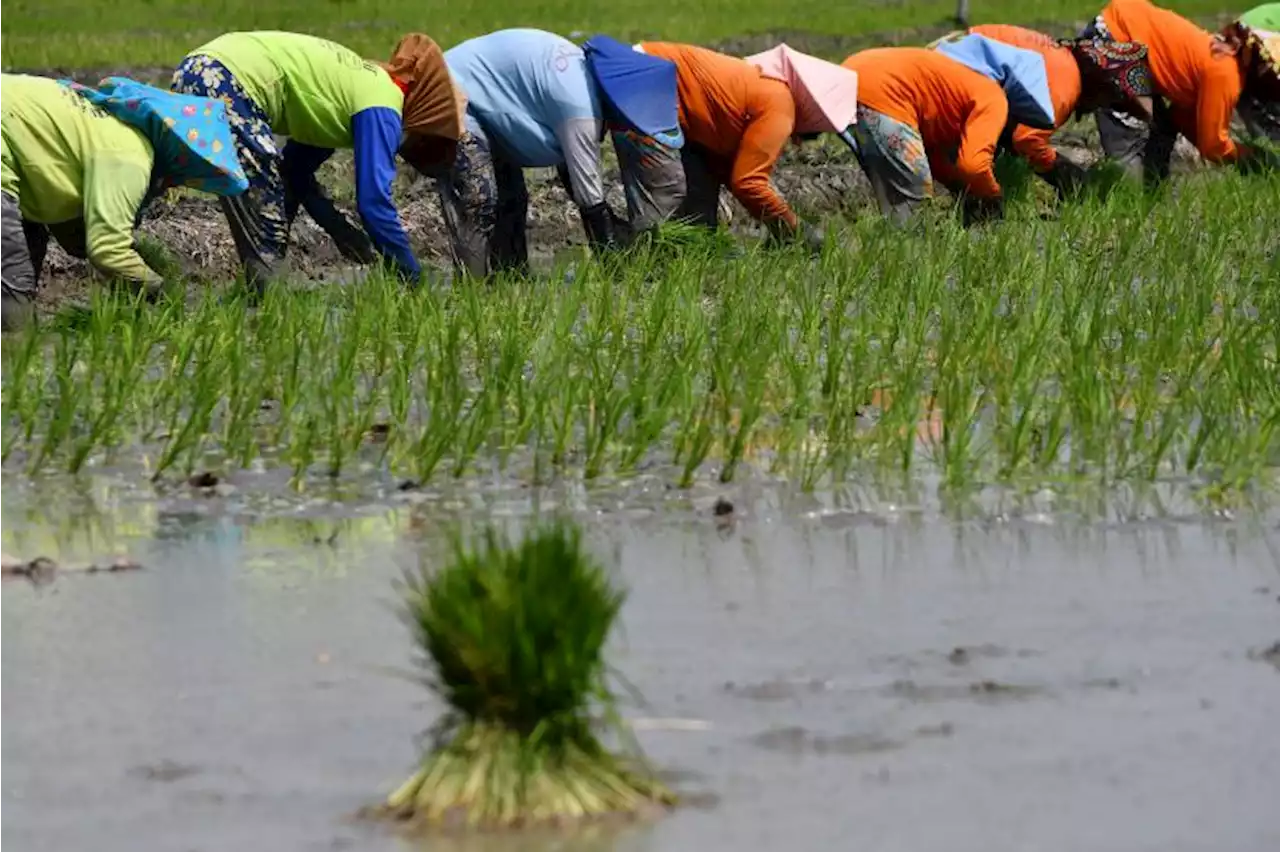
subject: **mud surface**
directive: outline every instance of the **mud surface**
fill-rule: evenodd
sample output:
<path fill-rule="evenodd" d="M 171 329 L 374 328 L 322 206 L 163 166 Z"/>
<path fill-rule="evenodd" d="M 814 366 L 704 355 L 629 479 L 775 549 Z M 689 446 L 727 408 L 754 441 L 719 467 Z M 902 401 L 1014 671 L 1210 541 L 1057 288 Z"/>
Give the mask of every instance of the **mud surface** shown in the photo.
<path fill-rule="evenodd" d="M 146 571 L 59 575 L 49 584 L 7 578 L 3 585 L 4 841 L 17 849 L 171 850 L 266 849 L 650 850 L 833 849 L 1063 850 L 1272 850 L 1280 843 L 1274 805 L 1280 770 L 1273 709 L 1279 705 L 1280 543 L 1274 522 L 1074 524 L 1055 517 L 952 522 L 892 507 L 857 514 L 769 494 L 731 493 L 736 523 L 719 526 L 711 492 L 683 506 L 570 491 L 543 503 L 573 511 L 630 591 L 611 659 L 648 700 L 628 709 L 644 748 L 692 804 L 654 824 L 580 834 L 411 842 L 349 816 L 387 792 L 411 771 L 416 737 L 442 709 L 404 674 L 411 671 L 407 631 L 394 615 L 393 578 L 440 555 L 445 521 L 495 516 L 517 527 L 535 502 L 529 492 L 458 492 L 416 507 L 298 500 L 255 511 L 233 498 L 181 496 L 141 501 L 98 490 L 46 512 L 31 488 L 5 477 L 3 551 L 80 565 L 123 551 Z"/>

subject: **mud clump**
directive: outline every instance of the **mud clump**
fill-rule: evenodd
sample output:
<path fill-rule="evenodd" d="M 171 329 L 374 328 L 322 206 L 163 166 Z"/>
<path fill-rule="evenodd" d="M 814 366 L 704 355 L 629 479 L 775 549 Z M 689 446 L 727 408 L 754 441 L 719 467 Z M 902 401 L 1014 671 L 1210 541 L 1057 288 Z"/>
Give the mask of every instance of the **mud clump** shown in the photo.
<path fill-rule="evenodd" d="M 52 582 L 59 574 L 74 573 L 94 574 L 99 573 L 114 573 L 141 570 L 144 566 L 125 555 L 117 555 L 102 563 L 92 563 L 76 567 L 61 566 L 53 559 L 41 555 L 27 562 L 5 554 L 0 568 L 0 574 L 6 578 L 24 578 L 37 585 L 41 585 Z"/>
<path fill-rule="evenodd" d="M 886 752 L 902 748 L 902 742 L 870 734 L 825 735 L 814 733 L 802 727 L 791 726 L 772 728 L 750 738 L 753 744 L 764 749 L 796 755 L 810 753 L 818 755 L 851 755 Z"/>
<path fill-rule="evenodd" d="M 1280 640 L 1277 641 L 1268 647 L 1251 651 L 1249 655 L 1250 659 L 1269 664 L 1280 671 Z"/>
<path fill-rule="evenodd" d="M 724 692 L 750 700 L 768 702 L 800 699 L 805 694 L 820 694 L 830 689 L 830 682 L 815 678 L 807 680 L 792 680 L 778 679 L 758 683 L 740 684 L 730 681 L 724 684 Z"/>
<path fill-rule="evenodd" d="M 986 679 L 966 684 L 922 684 L 912 680 L 899 680 L 887 687 L 886 691 L 889 695 L 920 703 L 935 703 L 962 700 L 976 700 L 986 703 L 1025 700 L 1047 694 L 1047 689 L 1035 685 L 1015 684 Z"/>
<path fill-rule="evenodd" d="M 0 565 L 0 575 L 7 577 L 23 578 L 38 584 L 52 581 L 58 569 L 57 562 L 47 557 L 39 556 L 29 561 L 24 561 L 5 554 Z"/>

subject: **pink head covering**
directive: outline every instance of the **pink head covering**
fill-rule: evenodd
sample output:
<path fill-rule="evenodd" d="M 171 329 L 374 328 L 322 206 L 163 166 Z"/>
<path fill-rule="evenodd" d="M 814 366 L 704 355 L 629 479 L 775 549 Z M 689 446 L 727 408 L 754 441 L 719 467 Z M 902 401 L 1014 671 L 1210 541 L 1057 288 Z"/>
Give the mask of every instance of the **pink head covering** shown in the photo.
<path fill-rule="evenodd" d="M 748 57 L 746 61 L 760 68 L 762 75 L 782 81 L 789 86 L 796 108 L 795 134 L 803 134 L 826 132 L 843 133 L 856 117 L 857 74 L 853 71 L 791 48 L 784 43 L 770 50 Z"/>

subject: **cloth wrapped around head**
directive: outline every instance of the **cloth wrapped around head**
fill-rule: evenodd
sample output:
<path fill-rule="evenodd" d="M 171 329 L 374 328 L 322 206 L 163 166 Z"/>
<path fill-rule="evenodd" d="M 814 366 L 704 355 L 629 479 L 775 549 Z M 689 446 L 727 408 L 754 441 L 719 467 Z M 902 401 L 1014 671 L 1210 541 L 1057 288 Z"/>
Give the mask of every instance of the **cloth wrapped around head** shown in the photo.
<path fill-rule="evenodd" d="M 143 133 L 151 144 L 155 159 L 155 171 L 165 186 L 181 185 L 218 195 L 233 196 L 244 192 L 248 186 L 247 178 L 237 156 L 225 104 L 219 100 L 173 93 L 122 77 L 107 77 L 94 89 L 68 80 L 60 82 L 91 103 Z"/>
<path fill-rule="evenodd" d="M 1040 130 L 1053 130 L 1056 126 L 1055 109 L 1048 82 L 1048 73 L 1043 56 L 1038 52 L 1006 44 L 979 34 L 966 34 L 953 38 L 946 38 L 936 44 L 935 50 L 998 83 L 1004 90 L 1009 103 L 1010 117 L 1017 123 Z"/>
<path fill-rule="evenodd" d="M 1120 105 L 1138 110 L 1143 118 L 1150 119 L 1150 100 L 1154 95 L 1154 83 L 1148 59 L 1147 46 L 1133 42 L 1120 42 L 1104 39 L 1080 39 L 1063 42 L 1072 52 L 1081 73 L 1082 87 L 1086 90 L 1108 90 Z"/>
<path fill-rule="evenodd" d="M 794 49 L 784 43 L 774 48 L 746 58 L 747 62 L 759 68 L 762 76 L 782 81 L 789 87 L 795 106 L 795 135 L 807 135 L 826 132 L 837 133 L 850 147 L 857 148 L 847 129 L 856 120 L 857 100 L 857 74 L 853 71 Z"/>
<path fill-rule="evenodd" d="M 397 44 L 389 63 L 380 63 L 403 90 L 402 129 L 405 139 L 400 152 L 405 159 L 421 171 L 452 161 L 458 140 L 462 137 L 466 103 L 465 94 L 449 72 L 442 50 L 434 40 L 422 33 L 409 33 Z"/>
<path fill-rule="evenodd" d="M 1280 3 L 1262 5 L 1226 26 L 1221 33 L 1222 40 L 1237 49 L 1245 79 L 1244 86 L 1246 95 L 1268 103 L 1280 103 Z"/>
<path fill-rule="evenodd" d="M 586 41 L 583 46 L 587 65 L 604 99 L 620 120 L 634 130 L 670 148 L 679 149 L 683 144 L 683 134 L 679 125 L 677 71 L 675 64 L 667 59 L 651 56 L 604 35 L 596 35 Z"/>

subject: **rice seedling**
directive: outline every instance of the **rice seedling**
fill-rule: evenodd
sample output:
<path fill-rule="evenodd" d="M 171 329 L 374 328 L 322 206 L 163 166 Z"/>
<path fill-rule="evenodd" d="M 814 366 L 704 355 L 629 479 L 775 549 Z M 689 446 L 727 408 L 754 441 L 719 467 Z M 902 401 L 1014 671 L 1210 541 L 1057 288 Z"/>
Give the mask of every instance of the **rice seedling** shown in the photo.
<path fill-rule="evenodd" d="M 811 489 L 853 480 L 895 485 L 929 476 L 953 489 L 1030 488 L 1167 480 L 1226 489 L 1268 490 L 1280 480 L 1279 292 L 1280 237 L 1268 216 L 1280 194 L 1280 176 L 1186 175 L 1162 204 L 1135 190 L 1082 199 L 1046 221 L 1024 204 L 1001 227 L 966 231 L 950 217 L 924 215 L 916 230 L 898 231 L 871 220 L 839 232 L 821 259 L 753 248 L 727 260 L 713 235 L 706 250 L 677 229 L 689 251 L 673 252 L 661 240 L 609 261 L 581 264 L 575 280 L 509 278 L 490 285 L 408 291 L 377 277 L 349 290 L 273 290 L 255 311 L 216 296 L 144 307 L 103 291 L 71 326 L 56 320 L 3 347 L 3 432 L 5 461 L 37 473 L 138 459 L 155 476 L 191 471 L 211 452 L 230 465 L 284 465 L 297 483 L 356 476 L 363 470 L 416 482 L 493 473 L 540 483 L 550 476 L 594 479 L 648 469 L 686 487 L 702 476 L 732 480 L 757 470 Z"/>
<path fill-rule="evenodd" d="M 583 546 L 579 530 L 564 521 L 533 529 L 515 544 L 490 527 L 472 544 L 455 537 L 451 563 L 438 573 L 410 576 L 404 588 L 407 616 L 427 672 L 425 682 L 449 707 L 445 715 L 431 731 L 420 768 L 388 798 L 380 813 L 429 826 L 456 824 L 488 828 L 634 814 L 674 803 L 676 798 L 644 767 L 619 716 L 603 655 L 605 644 L 625 598 Z M 619 754 L 607 749 L 601 734 L 616 736 L 627 749 Z"/>

